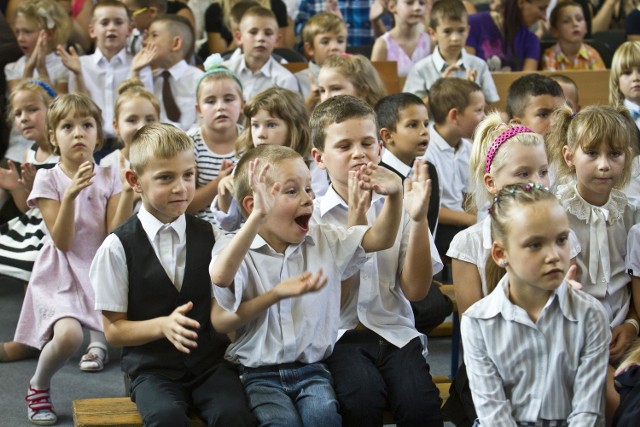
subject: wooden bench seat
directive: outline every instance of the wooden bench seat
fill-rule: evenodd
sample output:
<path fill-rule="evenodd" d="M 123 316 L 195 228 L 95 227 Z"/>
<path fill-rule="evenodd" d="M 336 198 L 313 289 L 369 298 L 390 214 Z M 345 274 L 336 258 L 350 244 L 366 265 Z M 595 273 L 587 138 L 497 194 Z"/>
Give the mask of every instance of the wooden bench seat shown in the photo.
<path fill-rule="evenodd" d="M 77 400 L 73 401 L 73 412 L 74 426 L 79 427 L 138 427 L 143 426 L 142 420 L 136 408 L 136 405 L 127 397 L 116 397 L 114 398 L 98 398 Z M 450 379 L 445 376 L 434 376 L 433 379 L 439 391 L 444 404 L 449 395 Z M 204 427 L 206 424 L 194 414 L 190 418 L 192 427 Z M 393 424 L 394 421 L 391 413 L 385 412 L 384 419 L 384 424 Z"/>

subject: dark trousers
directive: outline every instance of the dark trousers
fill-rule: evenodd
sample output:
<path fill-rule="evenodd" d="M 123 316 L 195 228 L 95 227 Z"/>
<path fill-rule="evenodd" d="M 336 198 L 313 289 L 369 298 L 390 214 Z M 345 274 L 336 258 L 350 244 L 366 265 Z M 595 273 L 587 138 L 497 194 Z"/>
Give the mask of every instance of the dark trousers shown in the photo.
<path fill-rule="evenodd" d="M 148 373 L 141 374 L 132 381 L 131 390 L 131 397 L 142 417 L 145 427 L 160 426 L 174 427 L 190 425 L 188 414 L 189 408 L 194 407 L 209 426 L 254 426 L 256 422 L 247 405 L 243 387 L 239 380 L 237 368 L 228 362 L 222 361 L 217 363 L 210 369 L 197 377 L 189 376 L 177 381 L 158 374 Z"/>
<path fill-rule="evenodd" d="M 332 354 L 326 361 L 333 375 L 334 385 L 345 427 L 361 426 L 366 427 L 382 427 L 383 411 L 388 408 L 393 414 L 396 424 L 400 427 L 415 426 L 444 426 L 440 409 L 441 401 L 438 390 L 432 380 L 427 363 L 422 355 L 422 343 L 418 337 L 401 348 L 396 347 L 369 330 L 350 330 L 337 343 Z"/>

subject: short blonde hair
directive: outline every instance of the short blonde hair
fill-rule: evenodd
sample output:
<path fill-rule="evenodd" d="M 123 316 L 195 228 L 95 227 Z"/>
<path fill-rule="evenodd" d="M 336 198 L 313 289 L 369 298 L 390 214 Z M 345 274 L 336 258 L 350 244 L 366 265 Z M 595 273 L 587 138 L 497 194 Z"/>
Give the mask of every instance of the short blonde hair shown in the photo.
<path fill-rule="evenodd" d="M 277 169 L 279 164 L 286 160 L 293 159 L 299 159 L 304 160 L 300 154 L 288 147 L 273 145 L 261 145 L 251 150 L 241 157 L 235 168 L 234 177 L 234 193 L 241 211 L 245 218 L 250 215 L 243 206 L 243 202 L 245 198 L 253 195 L 253 191 L 249 179 L 250 162 L 254 160 L 259 159 L 263 162 L 270 165 L 272 169 L 268 172 L 266 177 L 268 186 L 274 182 L 274 176 L 278 175 Z"/>
<path fill-rule="evenodd" d="M 101 110 L 91 98 L 83 93 L 75 92 L 76 93 L 58 95 L 50 106 L 47 113 L 46 130 L 47 135 L 54 133 L 59 123 L 67 117 L 71 115 L 75 118 L 84 117 L 91 117 L 96 121 L 97 141 L 94 151 L 101 148 L 104 140 L 102 116 Z M 49 136 L 49 143 L 51 152 L 55 154 L 60 154 L 58 147 L 51 144 L 51 139 Z"/>
<path fill-rule="evenodd" d="M 619 80 L 622 73 L 635 67 L 640 67 L 640 42 L 636 41 L 634 42 L 626 42 L 619 46 L 612 59 L 609 83 L 609 103 L 613 106 L 620 106 L 624 104 L 625 97 L 620 90 Z"/>
<path fill-rule="evenodd" d="M 332 55 L 327 58 L 322 65 L 322 69 L 326 68 L 335 69 L 346 79 L 352 83 L 358 93 L 358 96 L 364 100 L 372 107 L 386 94 L 384 86 L 376 70 L 368 59 L 362 55 L 348 55 Z"/>
<path fill-rule="evenodd" d="M 171 38 L 178 37 L 182 40 L 182 51 L 181 51 L 183 59 L 188 59 L 192 54 L 195 48 L 195 31 L 189 20 L 184 16 L 169 14 L 165 14 L 156 18 L 152 23 L 161 23 L 164 25 L 164 29 L 168 32 Z"/>
<path fill-rule="evenodd" d="M 155 123 L 146 125 L 141 128 L 134 134 L 129 150 L 129 158 L 131 167 L 137 175 L 141 175 L 144 171 L 149 162 L 153 159 L 169 159 L 184 151 L 188 151 L 193 152 L 194 148 L 191 138 L 182 130 L 172 125 L 163 123 Z"/>
<path fill-rule="evenodd" d="M 470 173 L 469 180 L 470 192 L 476 207 L 481 207 L 491 200 L 491 195 L 484 185 L 484 176 L 486 172 L 486 166 L 487 154 L 495 139 L 502 133 L 512 127 L 521 126 L 516 124 L 504 124 L 500 112 L 493 111 L 476 127 L 469 164 Z M 494 175 L 509 163 L 514 149 L 518 146 L 530 147 L 535 146 L 545 146 L 543 136 L 533 132 L 528 132 L 517 134 L 505 141 L 495 153 L 490 166 L 490 174 Z"/>
<path fill-rule="evenodd" d="M 303 28 L 302 33 L 303 42 L 308 43 L 315 48 L 314 44 L 314 40 L 317 35 L 325 33 L 333 33 L 338 34 L 342 32 L 347 33 L 347 26 L 343 19 L 332 13 L 322 12 L 311 17 L 306 23 Z"/>
<path fill-rule="evenodd" d="M 311 147 L 310 136 L 309 119 L 303 99 L 299 93 L 281 87 L 272 87 L 256 95 L 244 108 L 245 124 L 244 129 L 238 138 L 236 144 L 236 150 L 239 155 L 245 153 L 253 148 L 251 120 L 260 110 L 264 110 L 270 115 L 284 121 L 288 127 L 287 146 L 293 149 L 305 158 L 309 156 Z"/>
<path fill-rule="evenodd" d="M 144 84 L 138 78 L 134 78 L 124 81 L 118 88 L 118 97 L 116 100 L 114 107 L 114 119 L 118 120 L 122 106 L 125 102 L 133 98 L 143 98 L 147 100 L 151 103 L 159 118 L 160 114 L 160 104 L 155 95 L 145 88 Z"/>
<path fill-rule="evenodd" d="M 606 143 L 612 148 L 622 151 L 625 156 L 625 160 L 622 179 L 616 183 L 615 188 L 622 188 L 630 181 L 632 170 L 632 161 L 637 152 L 637 140 L 635 124 L 626 108 L 622 106 L 615 107 L 600 105 L 589 106 L 574 114 L 570 108 L 566 105 L 555 111 L 550 131 L 547 137 L 551 162 L 557 166 L 557 178 L 564 179 L 575 175 L 575 169 L 570 168 L 566 163 L 562 154 L 563 146 L 567 146 L 570 153 L 574 153 L 579 148 L 586 151 L 599 147 L 602 143 Z"/>
<path fill-rule="evenodd" d="M 21 15 L 25 18 L 37 22 L 39 29 L 53 31 L 53 36 L 50 40 L 49 49 L 53 49 L 60 44 L 66 44 L 71 34 L 73 24 L 68 14 L 62 6 L 57 1 L 47 0 L 28 0 L 19 2 L 15 12 L 15 16 Z"/>

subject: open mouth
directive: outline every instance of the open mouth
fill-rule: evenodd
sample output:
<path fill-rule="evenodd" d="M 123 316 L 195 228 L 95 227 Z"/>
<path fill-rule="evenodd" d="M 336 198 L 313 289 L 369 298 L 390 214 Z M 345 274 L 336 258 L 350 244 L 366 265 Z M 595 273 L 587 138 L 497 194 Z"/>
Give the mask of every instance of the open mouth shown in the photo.
<path fill-rule="evenodd" d="M 295 218 L 295 221 L 304 232 L 307 232 L 309 229 L 309 222 L 311 218 L 311 214 L 304 214 L 306 215 L 301 215 Z"/>

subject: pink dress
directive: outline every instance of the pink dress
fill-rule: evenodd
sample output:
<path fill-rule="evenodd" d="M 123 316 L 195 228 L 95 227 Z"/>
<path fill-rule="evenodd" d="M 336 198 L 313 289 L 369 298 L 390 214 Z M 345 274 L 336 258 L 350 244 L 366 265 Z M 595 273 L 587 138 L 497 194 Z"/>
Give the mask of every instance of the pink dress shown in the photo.
<path fill-rule="evenodd" d="M 418 43 L 411 57 L 408 56 L 405 52 L 390 34 L 388 31 L 380 37 L 386 42 L 387 48 L 387 61 L 397 61 L 398 73 L 398 77 L 406 77 L 413 65 L 417 62 L 431 54 L 430 38 L 427 33 L 421 33 Z"/>
<path fill-rule="evenodd" d="M 93 179 L 93 184 L 80 192 L 75 201 L 75 238 L 69 252 L 63 252 L 55 246 L 47 229 L 43 247 L 37 257 L 27 290 L 15 336 L 16 341 L 41 349 L 51 338 L 53 325 L 58 320 L 65 317 L 77 319 L 83 326 L 93 330 L 103 331 L 101 315 L 94 308 L 94 294 L 89 278 L 89 269 L 94 256 L 107 234 L 106 223 L 106 211 L 109 198 L 121 192 L 121 183 L 117 168 L 95 166 L 96 175 Z M 58 164 L 52 169 L 38 171 L 28 202 L 29 206 L 37 207 L 37 198 L 61 200 L 65 190 L 71 181 L 62 171 Z"/>

